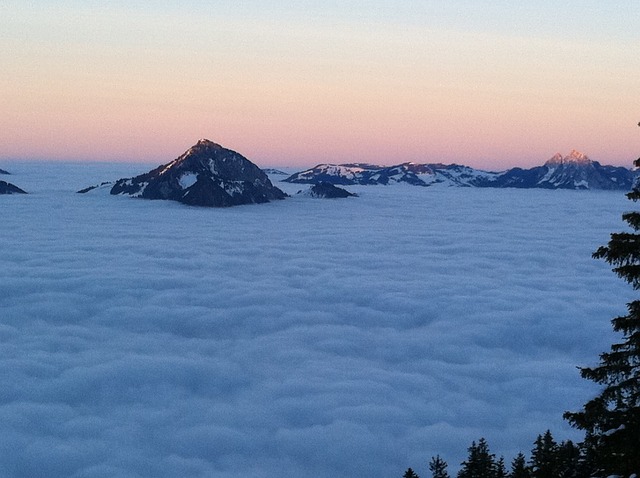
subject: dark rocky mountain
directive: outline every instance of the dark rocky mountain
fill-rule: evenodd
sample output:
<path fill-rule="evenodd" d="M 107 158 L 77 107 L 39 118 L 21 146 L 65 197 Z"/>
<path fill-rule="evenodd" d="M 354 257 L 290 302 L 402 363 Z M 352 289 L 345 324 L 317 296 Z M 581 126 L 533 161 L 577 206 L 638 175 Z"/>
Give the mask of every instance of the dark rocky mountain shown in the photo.
<path fill-rule="evenodd" d="M 363 184 L 361 185 L 404 183 L 421 186 L 443 185 L 450 186 L 506 188 L 589 189 L 607 189 L 630 190 L 637 174 L 625 167 L 604 166 L 581 153 L 574 151 L 564 157 L 558 153 L 544 164 L 530 169 L 514 168 L 499 173 L 479 170 L 461 165 L 427 164 L 405 163 L 388 167 L 365 164 L 346 164 L 342 165 L 322 164 L 315 167 L 292 175 L 284 180 L 291 183 L 304 183 L 311 184 L 322 182 L 342 185 Z"/>
<path fill-rule="evenodd" d="M 240 154 L 207 140 L 203 139 L 175 160 L 144 174 L 131 178 L 117 180 L 109 192 L 114 195 L 127 195 L 140 198 L 173 200 L 190 205 L 214 207 L 224 207 L 244 204 L 263 203 L 273 200 L 286 198 L 286 194 L 272 184 L 268 177 L 260 168 Z"/>
<path fill-rule="evenodd" d="M 0 194 L 27 194 L 26 191 L 25 191 L 10 183 L 4 181 L 0 181 Z"/>
<path fill-rule="evenodd" d="M 352 193 L 344 189 L 327 182 L 320 182 L 315 184 L 305 191 L 300 191 L 299 194 L 303 194 L 315 198 L 338 198 L 357 197 L 357 194 Z"/>
<path fill-rule="evenodd" d="M 1 169 L 0 170 L 0 174 L 9 175 L 10 173 L 5 170 Z"/>

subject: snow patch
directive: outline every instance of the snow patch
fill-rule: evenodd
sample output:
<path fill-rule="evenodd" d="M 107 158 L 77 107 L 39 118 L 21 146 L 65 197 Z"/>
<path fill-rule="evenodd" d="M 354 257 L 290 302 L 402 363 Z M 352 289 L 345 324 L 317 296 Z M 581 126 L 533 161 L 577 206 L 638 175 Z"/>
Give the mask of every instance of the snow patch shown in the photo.
<path fill-rule="evenodd" d="M 171 169 L 172 169 L 177 160 L 174 160 L 165 166 L 159 174 L 162 175 L 164 174 Z"/>
<path fill-rule="evenodd" d="M 223 189 L 231 196 L 233 196 L 237 194 L 242 194 L 244 190 L 244 188 L 242 182 L 236 181 L 228 181 L 223 184 Z"/>
<path fill-rule="evenodd" d="M 608 431 L 603 432 L 603 436 L 610 436 L 626 428 L 625 424 L 621 424 L 620 426 L 614 429 L 606 430 Z"/>
<path fill-rule="evenodd" d="M 589 189 L 589 185 L 588 181 L 583 179 L 584 180 L 574 181 L 574 187 L 584 189 Z"/>
<path fill-rule="evenodd" d="M 194 185 L 197 181 L 198 176 L 197 173 L 189 172 L 186 173 L 179 177 L 179 183 L 182 189 L 187 189 Z"/>
<path fill-rule="evenodd" d="M 213 158 L 209 158 L 208 161 L 210 170 L 213 175 L 217 175 L 216 166 L 215 162 Z"/>
<path fill-rule="evenodd" d="M 554 167 L 548 167 L 548 170 L 546 174 L 541 178 L 539 182 L 547 182 L 551 180 L 554 175 L 556 171 L 556 168 Z"/>

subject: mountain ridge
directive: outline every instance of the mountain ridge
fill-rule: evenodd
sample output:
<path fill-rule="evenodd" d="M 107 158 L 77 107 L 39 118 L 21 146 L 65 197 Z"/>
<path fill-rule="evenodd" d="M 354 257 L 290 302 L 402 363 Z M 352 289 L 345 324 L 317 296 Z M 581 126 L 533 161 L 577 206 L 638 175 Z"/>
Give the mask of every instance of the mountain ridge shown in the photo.
<path fill-rule="evenodd" d="M 311 184 L 322 182 L 343 185 L 365 185 L 403 183 L 420 186 L 444 185 L 448 186 L 467 187 L 574 189 L 628 190 L 632 188 L 637 173 L 624 167 L 604 166 L 575 149 L 567 155 L 557 153 L 542 165 L 527 169 L 516 167 L 500 172 L 487 171 L 457 164 L 407 162 L 391 166 L 378 166 L 364 163 L 330 164 L 320 164 L 312 168 L 293 174 L 283 181 L 292 183 L 304 183 Z"/>

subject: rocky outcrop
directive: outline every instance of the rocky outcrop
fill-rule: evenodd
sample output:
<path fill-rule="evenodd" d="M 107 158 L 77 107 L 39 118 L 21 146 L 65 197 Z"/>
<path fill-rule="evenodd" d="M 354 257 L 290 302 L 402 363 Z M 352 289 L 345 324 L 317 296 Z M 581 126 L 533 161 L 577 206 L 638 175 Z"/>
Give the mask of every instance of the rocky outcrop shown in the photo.
<path fill-rule="evenodd" d="M 307 190 L 298 193 L 306 196 L 316 198 L 338 198 L 357 197 L 357 194 L 352 193 L 344 189 L 327 182 L 321 182 L 314 185 Z"/>
<path fill-rule="evenodd" d="M 99 189 L 112 188 L 114 183 L 112 182 L 102 182 L 102 183 L 84 188 L 76 192 L 79 194 L 83 194 Z"/>
<path fill-rule="evenodd" d="M 0 194 L 4 195 L 5 194 L 27 194 L 26 191 L 25 191 L 14 185 L 10 183 L 4 181 L 0 181 Z"/>
<path fill-rule="evenodd" d="M 273 168 L 264 168 L 262 169 L 266 174 L 275 175 L 281 175 L 285 176 L 289 175 L 287 173 L 277 169 Z"/>

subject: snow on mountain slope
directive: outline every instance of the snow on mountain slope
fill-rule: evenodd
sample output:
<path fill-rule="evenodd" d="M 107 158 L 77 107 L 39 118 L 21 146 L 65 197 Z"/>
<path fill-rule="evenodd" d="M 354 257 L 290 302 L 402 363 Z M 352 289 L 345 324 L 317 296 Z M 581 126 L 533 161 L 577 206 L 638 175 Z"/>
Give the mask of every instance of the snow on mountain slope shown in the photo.
<path fill-rule="evenodd" d="M 433 164 L 404 163 L 390 167 L 382 166 L 351 164 L 340 165 L 322 164 L 315 167 L 292 175 L 283 181 L 294 183 L 306 183 L 327 182 L 345 185 L 355 184 L 366 185 L 404 183 L 419 186 L 435 186 L 491 187 L 498 188 L 510 187 L 521 188 L 569 189 L 611 189 L 630 190 L 636 174 L 627 168 L 601 165 L 581 153 L 574 150 L 567 156 L 556 154 L 542 166 L 534 167 L 530 169 L 514 168 L 499 173 L 480 170 L 457 164 L 446 165 L 437 163 Z"/>
<path fill-rule="evenodd" d="M 471 186 L 477 179 L 493 177 L 495 173 L 491 173 L 457 165 L 429 164 L 421 164 L 410 162 L 387 167 L 371 165 L 355 164 L 334 165 L 330 164 L 320 164 L 311 169 L 296 173 L 285 179 L 284 181 L 294 183 L 305 183 L 328 182 L 333 184 L 350 185 L 356 184 L 365 185 L 404 183 L 419 186 L 428 186 L 438 184 L 449 186 Z"/>
<path fill-rule="evenodd" d="M 529 188 L 560 189 L 630 190 L 637 173 L 626 168 L 610 166 L 603 166 L 599 163 L 590 159 L 582 153 L 574 150 L 564 158 L 559 152 L 542 165 L 529 169 L 514 168 L 498 175 L 488 181 L 483 181 L 477 184 L 484 187 L 506 187 Z"/>

